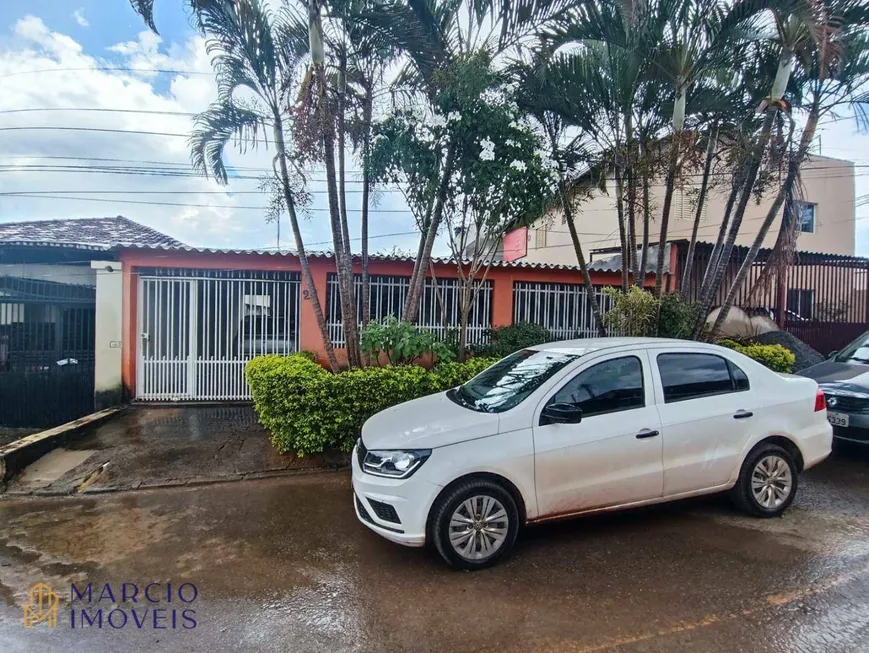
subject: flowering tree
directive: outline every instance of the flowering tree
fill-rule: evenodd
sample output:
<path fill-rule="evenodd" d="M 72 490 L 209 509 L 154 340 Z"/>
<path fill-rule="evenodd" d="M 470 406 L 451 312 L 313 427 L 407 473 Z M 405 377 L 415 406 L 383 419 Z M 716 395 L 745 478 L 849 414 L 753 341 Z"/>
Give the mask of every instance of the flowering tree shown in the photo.
<path fill-rule="evenodd" d="M 430 225 L 432 198 L 445 190 L 443 222 L 460 281 L 460 308 L 459 357 L 464 358 L 467 341 L 468 318 L 495 257 L 496 250 L 506 228 L 530 223 L 543 212 L 555 189 L 551 161 L 541 156 L 541 140 L 513 100 L 514 88 L 493 70 L 486 55 L 473 55 L 451 67 L 433 103 L 398 111 L 377 125 L 373 153 L 373 164 L 380 179 L 399 184 L 423 232 Z M 452 168 L 447 176 L 440 168 L 452 146 Z"/>

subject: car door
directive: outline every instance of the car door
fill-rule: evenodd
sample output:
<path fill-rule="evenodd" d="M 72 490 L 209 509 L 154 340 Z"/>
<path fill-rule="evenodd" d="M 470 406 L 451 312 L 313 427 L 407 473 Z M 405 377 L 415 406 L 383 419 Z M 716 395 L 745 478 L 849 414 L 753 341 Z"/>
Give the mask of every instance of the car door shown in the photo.
<path fill-rule="evenodd" d="M 563 383 L 540 402 L 534 414 L 535 482 L 540 517 L 545 517 L 662 497 L 663 483 L 662 451 L 659 416 L 656 410 L 648 357 L 642 350 L 595 359 Z M 542 413 L 546 405 L 568 403 L 583 410 L 580 423 L 548 423 Z"/>
<path fill-rule="evenodd" d="M 739 464 L 743 447 L 757 421 L 753 416 L 762 400 L 750 391 L 749 378 L 739 366 L 728 358 L 712 352 L 650 351 L 649 356 L 654 359 L 653 371 L 656 376 L 656 396 L 663 434 L 664 496 L 668 496 L 714 488 L 728 483 Z"/>

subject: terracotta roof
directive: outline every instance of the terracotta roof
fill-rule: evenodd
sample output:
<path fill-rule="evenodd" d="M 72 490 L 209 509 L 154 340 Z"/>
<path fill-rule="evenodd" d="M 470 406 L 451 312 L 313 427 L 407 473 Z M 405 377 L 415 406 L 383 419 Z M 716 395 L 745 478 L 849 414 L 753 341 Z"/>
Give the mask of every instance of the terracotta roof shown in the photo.
<path fill-rule="evenodd" d="M 116 217 L 46 220 L 8 223 L 0 223 L 0 245 L 67 247 L 96 250 L 107 250 L 119 245 L 136 245 L 182 247 L 184 244 L 160 232 L 121 216 Z"/>

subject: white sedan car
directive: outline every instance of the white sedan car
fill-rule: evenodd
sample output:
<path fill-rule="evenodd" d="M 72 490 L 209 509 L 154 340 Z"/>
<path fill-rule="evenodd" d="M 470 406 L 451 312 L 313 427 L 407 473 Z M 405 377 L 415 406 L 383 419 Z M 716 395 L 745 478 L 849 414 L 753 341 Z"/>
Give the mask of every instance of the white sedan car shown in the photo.
<path fill-rule="evenodd" d="M 601 511 L 639 506 L 729 490 L 738 506 L 754 516 L 777 517 L 794 501 L 799 473 L 825 459 L 831 451 L 832 429 L 826 418 L 825 398 L 812 379 L 778 374 L 737 352 L 717 346 L 685 341 L 644 338 L 601 338 L 550 343 L 518 351 L 495 364 L 461 387 L 389 408 L 366 421 L 352 458 L 356 515 L 365 525 L 389 540 L 412 547 L 432 542 L 442 557 L 455 568 L 476 569 L 492 565 L 511 550 L 522 525 Z"/>

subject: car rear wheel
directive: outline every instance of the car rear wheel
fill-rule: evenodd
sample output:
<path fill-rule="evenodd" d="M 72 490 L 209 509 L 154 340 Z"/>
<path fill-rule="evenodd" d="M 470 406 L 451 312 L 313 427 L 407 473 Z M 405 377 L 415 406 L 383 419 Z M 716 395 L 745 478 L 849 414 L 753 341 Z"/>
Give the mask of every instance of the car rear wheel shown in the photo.
<path fill-rule="evenodd" d="M 455 569 L 474 570 L 491 566 L 508 554 L 514 544 L 519 529 L 519 513 L 513 497 L 498 482 L 482 479 L 471 479 L 451 489 L 438 499 L 432 511 L 431 534 L 435 547 L 443 559 Z"/>
<path fill-rule="evenodd" d="M 744 511 L 758 517 L 773 517 L 781 515 L 790 505 L 795 498 L 798 482 L 797 467 L 792 455 L 786 450 L 778 445 L 761 443 L 750 452 L 743 463 L 737 483 L 732 492 L 732 497 L 737 506 Z"/>

